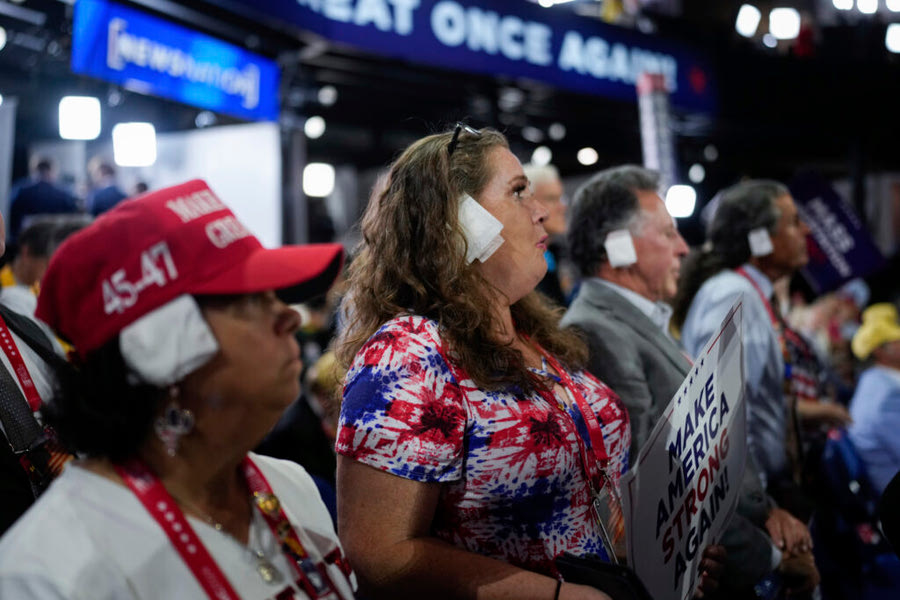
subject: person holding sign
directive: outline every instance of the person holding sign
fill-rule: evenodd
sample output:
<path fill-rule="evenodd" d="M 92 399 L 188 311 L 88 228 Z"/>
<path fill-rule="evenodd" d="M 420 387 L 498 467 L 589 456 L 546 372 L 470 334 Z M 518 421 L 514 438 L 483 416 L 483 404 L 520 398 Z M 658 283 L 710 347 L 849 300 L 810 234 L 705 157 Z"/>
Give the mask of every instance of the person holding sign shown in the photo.
<path fill-rule="evenodd" d="M 695 356 L 703 348 L 735 301 L 742 297 L 744 312 L 742 338 L 748 412 L 748 431 L 749 467 L 755 465 L 760 479 L 770 492 L 792 486 L 792 469 L 789 448 L 793 457 L 797 457 L 795 407 L 785 393 L 787 348 L 782 334 L 781 317 L 772 298 L 774 281 L 794 273 L 807 262 L 806 237 L 809 231 L 801 219 L 787 187 L 775 181 L 750 180 L 723 191 L 716 211 L 709 226 L 707 243 L 685 261 L 674 304 L 674 325 L 680 328 L 682 345 L 689 355 Z M 774 507 L 768 513 L 766 528 L 778 548 L 803 564 L 807 574 L 795 586 L 800 589 L 812 588 L 819 578 L 812 560 L 812 540 L 807 526 L 782 508 Z"/>
<path fill-rule="evenodd" d="M 392 166 L 383 191 L 371 199 L 362 222 L 363 245 L 352 265 L 345 309 L 347 326 L 339 339 L 338 356 L 349 364 L 338 431 L 338 520 L 346 550 L 366 595 L 375 598 L 424 598 L 610 599 L 595 588 L 562 581 L 556 561 L 563 554 L 612 560 L 614 543 L 623 535 L 617 483 L 627 465 L 630 431 L 627 415 L 617 396 L 581 367 L 587 352 L 577 336 L 557 329 L 557 315 L 533 291 L 545 273 L 547 209 L 535 199 L 522 167 L 500 132 L 458 124 L 455 131 L 429 136 L 410 145 Z"/>
<path fill-rule="evenodd" d="M 13 599 L 114 598 L 118 600 L 171 598 L 231 600 L 306 599 L 352 600 L 354 583 L 325 507 L 310 476 L 296 464 L 250 453 L 299 393 L 298 313 L 286 305 L 326 291 L 342 266 L 343 249 L 335 244 L 265 249 L 203 182 L 197 179 L 118 205 L 59 247 L 43 280 L 36 314 L 75 347 L 74 364 L 60 373 L 61 391 L 47 411 L 48 422 L 84 458 L 70 465 L 31 509 L 0 539 L 0 597 Z"/>
<path fill-rule="evenodd" d="M 632 425 L 632 462 L 637 455 L 668 404 L 690 372 L 692 363 L 669 334 L 670 301 L 676 293 L 682 259 L 689 250 L 658 193 L 659 177 L 656 172 L 628 164 L 597 173 L 577 191 L 573 205 L 569 241 L 570 253 L 585 279 L 560 325 L 577 327 L 586 337 L 590 351 L 588 370 L 606 382 L 620 395 L 628 410 Z M 782 552 L 774 547 L 764 527 L 770 506 L 754 469 L 747 469 L 742 483 L 740 506 L 721 542 L 727 550 L 722 594 L 731 597 L 752 594 L 753 586 L 781 563 Z M 626 240 L 626 244 L 607 242 L 611 239 Z"/>

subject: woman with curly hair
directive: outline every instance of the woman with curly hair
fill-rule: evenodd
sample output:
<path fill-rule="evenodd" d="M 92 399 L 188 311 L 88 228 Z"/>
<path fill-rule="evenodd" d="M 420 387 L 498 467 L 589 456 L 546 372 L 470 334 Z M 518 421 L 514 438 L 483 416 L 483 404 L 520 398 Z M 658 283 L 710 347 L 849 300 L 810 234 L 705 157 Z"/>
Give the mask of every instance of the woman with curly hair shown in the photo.
<path fill-rule="evenodd" d="M 371 597 L 550 598 L 609 598 L 606 594 L 586 586 L 562 582 L 554 560 L 563 554 L 610 559 L 616 536 L 622 534 L 615 490 L 627 463 L 630 433 L 627 415 L 617 396 L 581 368 L 587 351 L 580 339 L 557 328 L 559 315 L 532 292 L 546 271 L 546 210 L 533 196 L 521 166 L 501 133 L 458 125 L 455 131 L 429 136 L 412 144 L 393 165 L 382 192 L 371 199 L 362 223 L 363 244 L 352 266 L 345 310 L 348 322 L 340 340 L 339 355 L 349 366 L 337 439 L 339 524 L 350 561 Z"/>

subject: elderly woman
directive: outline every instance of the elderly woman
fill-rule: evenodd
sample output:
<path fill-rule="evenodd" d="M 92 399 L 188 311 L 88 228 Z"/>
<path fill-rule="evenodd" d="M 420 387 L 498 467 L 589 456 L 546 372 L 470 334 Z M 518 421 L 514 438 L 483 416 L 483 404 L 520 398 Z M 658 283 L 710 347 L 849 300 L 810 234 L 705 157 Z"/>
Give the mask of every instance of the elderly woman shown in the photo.
<path fill-rule="evenodd" d="M 348 322 L 338 352 L 349 365 L 337 441 L 339 521 L 349 560 L 372 597 L 551 598 L 609 598 L 606 594 L 585 586 L 561 582 L 554 560 L 562 553 L 608 559 L 622 530 L 615 489 L 627 462 L 630 434 L 627 415 L 616 395 L 580 368 L 586 353 L 582 342 L 556 327 L 558 316 L 531 293 L 546 271 L 546 209 L 533 196 L 521 166 L 499 132 L 458 126 L 455 132 L 429 136 L 411 145 L 392 166 L 384 191 L 370 202 L 361 227 L 365 242 L 352 268 L 345 312 Z"/>
<path fill-rule="evenodd" d="M 44 281 L 36 313 L 76 348 L 73 370 L 61 374 L 61 394 L 47 417 L 61 436 L 85 458 L 70 465 L 39 501 L 0 541 L 0 598 L 184 598 L 190 599 L 353 598 L 353 582 L 327 513 L 309 476 L 299 466 L 249 453 L 299 393 L 299 349 L 294 337 L 300 318 L 285 302 L 296 302 L 326 289 L 342 266 L 342 249 L 333 245 L 265 249 L 202 181 L 192 181 L 123 203 L 66 242 L 54 256 Z"/>

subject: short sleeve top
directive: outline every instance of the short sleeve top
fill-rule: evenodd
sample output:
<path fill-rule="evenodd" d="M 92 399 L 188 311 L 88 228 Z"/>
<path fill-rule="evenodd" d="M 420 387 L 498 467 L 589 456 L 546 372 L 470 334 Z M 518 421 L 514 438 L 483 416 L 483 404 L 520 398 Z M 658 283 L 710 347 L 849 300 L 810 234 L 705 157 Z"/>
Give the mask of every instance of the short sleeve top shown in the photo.
<path fill-rule="evenodd" d="M 346 377 L 336 447 L 338 453 L 383 471 L 415 481 L 444 483 L 432 527 L 434 536 L 469 551 L 497 558 L 533 571 L 554 574 L 553 559 L 561 553 L 606 557 L 590 507 L 591 491 L 584 473 L 578 435 L 589 450 L 590 436 L 579 411 L 572 407 L 565 411 L 538 393 L 525 393 L 518 388 L 487 390 L 478 388 L 459 367 L 447 360 L 436 322 L 419 316 L 402 316 L 385 323 L 360 349 Z M 627 413 L 616 394 L 587 372 L 575 371 L 568 375 L 597 416 L 608 457 L 607 474 L 616 486 L 629 461 L 630 431 Z"/>

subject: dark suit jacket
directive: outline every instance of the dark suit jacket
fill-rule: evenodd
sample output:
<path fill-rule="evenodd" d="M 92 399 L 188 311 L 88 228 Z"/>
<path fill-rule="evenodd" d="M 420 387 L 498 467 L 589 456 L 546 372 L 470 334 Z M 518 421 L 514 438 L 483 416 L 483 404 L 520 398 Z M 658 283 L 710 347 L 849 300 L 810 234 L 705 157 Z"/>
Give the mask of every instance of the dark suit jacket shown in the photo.
<path fill-rule="evenodd" d="M 590 349 L 588 370 L 613 389 L 620 397 L 628 410 L 632 426 L 631 457 L 633 461 L 653 427 L 689 372 L 691 365 L 675 343 L 660 330 L 646 315 L 620 294 L 597 279 L 585 279 L 562 320 L 561 327 L 575 327 L 583 332 Z M 753 468 L 746 468 L 737 512 L 721 541 L 728 553 L 724 583 L 731 589 L 746 589 L 770 572 L 772 544 L 764 529 L 764 523 L 771 504 Z"/>
<path fill-rule="evenodd" d="M 11 241 L 15 241 L 22 227 L 23 220 L 29 215 L 46 214 L 73 213 L 79 211 L 76 198 L 58 186 L 51 182 L 43 180 L 35 180 L 24 184 L 15 191 L 10 203 L 10 217 L 9 228 Z"/>
<path fill-rule="evenodd" d="M 127 197 L 126 194 L 113 184 L 105 187 L 97 189 L 90 195 L 88 205 L 90 211 L 92 215 L 97 216 L 109 210 Z"/>

